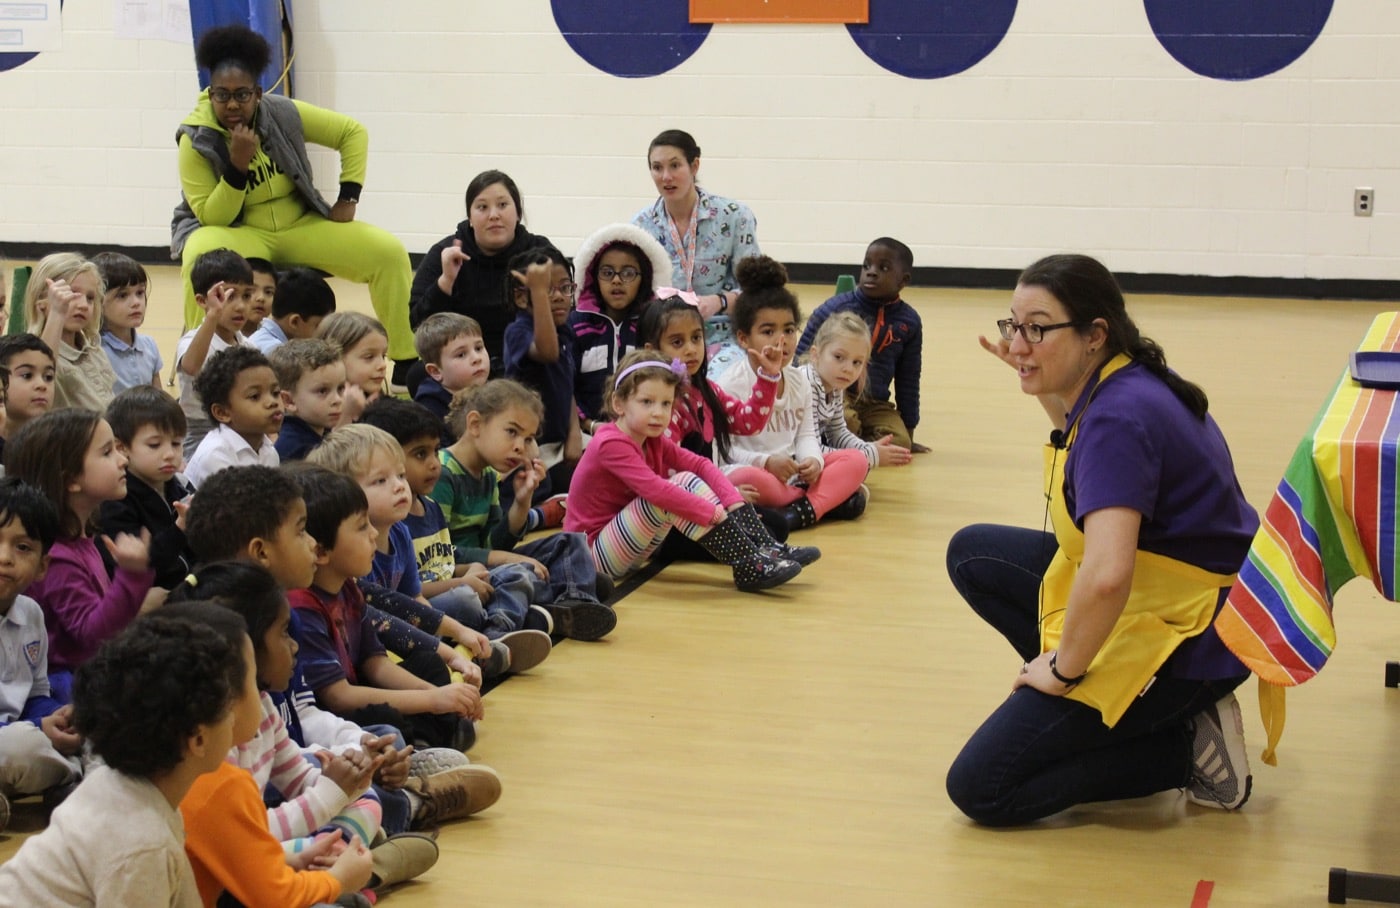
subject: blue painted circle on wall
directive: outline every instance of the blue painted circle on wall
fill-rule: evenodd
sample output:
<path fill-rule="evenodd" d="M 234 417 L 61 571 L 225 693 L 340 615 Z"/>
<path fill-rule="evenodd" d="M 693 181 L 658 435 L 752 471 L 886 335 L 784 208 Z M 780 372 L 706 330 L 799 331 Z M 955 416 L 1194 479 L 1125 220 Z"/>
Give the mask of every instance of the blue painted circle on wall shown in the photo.
<path fill-rule="evenodd" d="M 1272 74 L 1298 59 L 1318 38 L 1331 12 L 1333 0 L 1145 0 L 1145 9 L 1154 34 L 1169 54 L 1184 66 L 1197 74 L 1224 80 L 1248 80 Z"/>
<path fill-rule="evenodd" d="M 0 72 L 7 71 L 18 67 L 36 58 L 39 53 L 0 53 Z M 60 10 L 63 5 L 63 0 L 59 1 Z"/>
<path fill-rule="evenodd" d="M 615 76 L 635 78 L 656 76 L 675 68 L 695 53 L 709 34 L 710 25 L 689 23 L 689 0 L 551 0 L 554 19 L 565 40 L 576 53 L 592 66 Z"/>
<path fill-rule="evenodd" d="M 942 78 L 963 72 L 982 60 L 995 49 L 1008 32 L 1017 6 L 1015 0 L 869 0 L 869 23 L 848 25 L 847 29 L 861 51 L 882 68 L 905 77 L 923 79 Z"/>

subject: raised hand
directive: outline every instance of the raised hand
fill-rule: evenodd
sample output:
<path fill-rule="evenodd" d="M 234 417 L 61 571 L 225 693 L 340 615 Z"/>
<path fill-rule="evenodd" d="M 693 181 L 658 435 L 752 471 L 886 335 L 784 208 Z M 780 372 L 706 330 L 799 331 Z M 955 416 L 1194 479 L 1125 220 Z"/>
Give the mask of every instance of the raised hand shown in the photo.
<path fill-rule="evenodd" d="M 150 532 L 148 528 L 142 528 L 140 537 L 125 533 L 120 533 L 115 541 L 110 537 L 105 535 L 101 537 L 103 542 L 118 568 L 137 573 L 146 571 L 149 564 Z"/>
<path fill-rule="evenodd" d="M 783 355 L 781 347 L 776 345 L 766 345 L 757 352 L 759 364 L 763 372 L 770 376 L 780 375 L 783 367 Z"/>
<path fill-rule="evenodd" d="M 238 171 L 246 173 L 260 147 L 260 139 L 257 133 L 244 123 L 237 123 L 230 132 L 231 137 L 229 151 L 230 162 Z"/>
<path fill-rule="evenodd" d="M 456 280 L 464 263 L 472 258 L 461 249 L 462 243 L 460 239 L 454 239 L 453 244 L 443 249 L 441 256 L 442 272 L 438 280 L 439 289 L 444 293 L 450 295 Z"/>

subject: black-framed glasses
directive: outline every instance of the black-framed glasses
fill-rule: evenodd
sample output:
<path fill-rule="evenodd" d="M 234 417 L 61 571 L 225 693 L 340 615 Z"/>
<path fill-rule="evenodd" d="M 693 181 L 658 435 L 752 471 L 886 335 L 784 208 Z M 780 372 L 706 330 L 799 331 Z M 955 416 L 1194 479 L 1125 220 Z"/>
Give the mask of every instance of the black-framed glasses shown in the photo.
<path fill-rule="evenodd" d="M 1016 323 L 1009 318 L 996 321 L 1002 339 L 1009 341 L 1013 340 L 1018 330 L 1029 345 L 1039 344 L 1043 339 L 1046 332 L 1068 327 L 1076 326 L 1076 322 L 1071 321 L 1046 325 L 1031 323 Z"/>
<path fill-rule="evenodd" d="M 568 296 L 572 298 L 578 286 L 572 282 L 564 282 L 547 288 L 550 295 Z"/>
<path fill-rule="evenodd" d="M 615 269 L 610 266 L 601 266 L 598 271 L 599 281 L 611 282 L 617 279 L 625 284 L 629 284 L 639 278 L 641 273 L 638 269 L 629 266 L 621 269 Z"/>
<path fill-rule="evenodd" d="M 256 93 L 254 89 L 242 88 L 232 91 L 221 88 L 213 88 L 209 90 L 209 98 L 216 103 L 227 104 L 230 100 L 234 100 L 241 104 L 245 104 L 251 101 Z"/>

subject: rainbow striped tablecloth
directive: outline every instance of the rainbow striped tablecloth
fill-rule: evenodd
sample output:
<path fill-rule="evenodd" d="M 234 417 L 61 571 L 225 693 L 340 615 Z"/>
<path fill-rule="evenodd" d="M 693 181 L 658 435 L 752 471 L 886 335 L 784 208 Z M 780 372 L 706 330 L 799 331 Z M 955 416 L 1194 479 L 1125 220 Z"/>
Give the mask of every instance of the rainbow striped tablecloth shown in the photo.
<path fill-rule="evenodd" d="M 1340 587 L 1356 576 L 1366 576 L 1388 600 L 1397 600 L 1397 542 L 1400 538 L 1400 485 L 1397 473 L 1397 453 L 1400 448 L 1400 396 L 1394 391 L 1362 388 L 1345 371 L 1306 436 L 1300 443 L 1266 511 L 1246 561 L 1215 625 L 1224 641 L 1262 680 L 1285 687 L 1299 684 L 1317 675 L 1334 649 L 1336 638 L 1332 617 L 1333 596 Z M 1378 314 L 1358 348 L 1362 351 L 1400 351 L 1400 312 Z"/>

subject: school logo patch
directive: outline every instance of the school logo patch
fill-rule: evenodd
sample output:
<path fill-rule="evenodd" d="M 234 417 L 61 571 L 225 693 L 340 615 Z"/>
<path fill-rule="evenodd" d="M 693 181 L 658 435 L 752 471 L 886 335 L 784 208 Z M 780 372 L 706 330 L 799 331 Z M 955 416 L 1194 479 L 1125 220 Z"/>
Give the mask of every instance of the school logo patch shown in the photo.
<path fill-rule="evenodd" d="M 31 669 L 37 667 L 40 658 L 42 646 L 42 641 L 36 640 L 25 644 L 24 649 L 25 657 Z"/>

